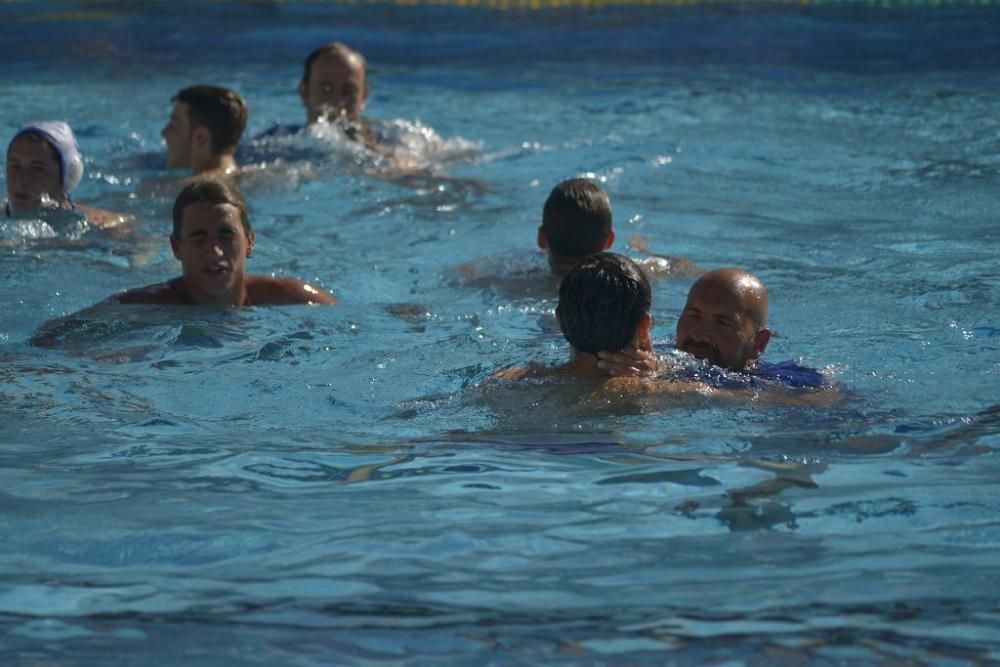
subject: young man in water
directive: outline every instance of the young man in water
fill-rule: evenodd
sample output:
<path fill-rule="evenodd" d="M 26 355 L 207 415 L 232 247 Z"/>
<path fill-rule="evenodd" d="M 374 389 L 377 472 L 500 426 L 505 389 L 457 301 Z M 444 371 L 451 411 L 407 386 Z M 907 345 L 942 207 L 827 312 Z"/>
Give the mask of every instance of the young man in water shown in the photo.
<path fill-rule="evenodd" d="M 610 200 L 604 189 L 594 180 L 587 178 L 571 178 L 561 182 L 552 189 L 543 206 L 541 224 L 537 230 L 537 245 L 546 254 L 547 272 L 537 265 L 537 258 L 524 257 L 522 266 L 512 266 L 516 261 L 504 261 L 505 267 L 501 270 L 486 260 L 464 264 L 457 268 L 466 285 L 500 288 L 514 296 L 546 296 L 557 287 L 561 278 L 566 275 L 586 256 L 608 250 L 615 241 Z M 651 254 L 646 247 L 640 249 L 650 256 L 636 262 L 650 278 L 695 274 L 701 270 L 685 258 Z"/>
<path fill-rule="evenodd" d="M 535 364 L 501 371 L 497 377 L 510 380 L 547 377 L 601 381 L 609 380 L 608 371 L 598 365 L 598 353 L 603 350 L 619 350 L 626 348 L 652 351 L 650 336 L 651 289 L 648 279 L 636 263 L 624 256 L 612 253 L 601 252 L 581 259 L 561 281 L 556 315 L 561 331 L 570 345 L 569 360 L 562 365 L 550 367 Z"/>
<path fill-rule="evenodd" d="M 173 208 L 173 227 L 170 242 L 173 254 L 182 264 L 182 275 L 167 282 L 129 290 L 109 300 L 124 304 L 149 304 L 230 307 L 301 304 L 335 304 L 336 300 L 326 292 L 297 279 L 246 274 L 246 261 L 254 250 L 255 237 L 248 219 L 246 203 L 236 187 L 221 179 L 199 179 L 188 184 L 176 198 Z"/>
<path fill-rule="evenodd" d="M 609 249 L 616 238 L 612 227 L 612 211 L 609 197 L 596 181 L 585 178 L 572 178 L 559 183 L 551 192 L 543 207 L 542 225 L 538 229 L 537 243 L 546 253 L 551 272 L 558 277 L 564 276 L 585 256 Z M 676 275 L 691 275 L 701 271 L 693 263 L 684 258 L 651 253 L 644 239 L 634 236 L 630 243 L 634 249 L 644 253 L 648 257 L 636 261 L 647 275 L 654 278 Z"/>
<path fill-rule="evenodd" d="M 248 114 L 247 105 L 240 95 L 231 90 L 213 86 L 197 85 L 182 89 L 172 100 L 173 106 L 169 121 L 161 133 L 167 145 L 167 167 L 173 169 L 188 169 L 194 176 L 207 177 L 229 177 L 238 172 L 239 168 L 235 158 L 235 151 L 246 126 Z"/>
<path fill-rule="evenodd" d="M 551 273 L 561 278 L 567 275 L 584 257 L 607 250 L 615 241 L 615 234 L 612 228 L 612 214 L 610 200 L 607 194 L 595 181 L 584 178 L 573 178 L 564 181 L 555 186 L 544 203 L 542 215 L 542 222 L 537 231 L 537 246 L 545 252 Z"/>
<path fill-rule="evenodd" d="M 33 218 L 45 215 L 53 210 L 76 211 L 83 214 L 89 223 L 107 228 L 116 226 L 126 221 L 128 216 L 74 203 L 70 195 L 82 179 L 84 168 L 75 135 L 67 123 L 60 121 L 41 121 L 27 124 L 15 134 L 8 146 L 6 157 L 7 197 L 4 213 L 6 218 Z"/>

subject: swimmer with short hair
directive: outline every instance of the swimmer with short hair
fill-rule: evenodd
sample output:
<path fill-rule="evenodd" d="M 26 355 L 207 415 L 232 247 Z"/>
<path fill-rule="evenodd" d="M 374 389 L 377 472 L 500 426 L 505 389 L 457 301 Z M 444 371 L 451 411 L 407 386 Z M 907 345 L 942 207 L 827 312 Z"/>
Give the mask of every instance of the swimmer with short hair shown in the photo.
<path fill-rule="evenodd" d="M 242 97 L 234 91 L 216 86 L 196 85 L 182 89 L 172 99 L 173 105 L 169 121 L 161 132 L 167 146 L 167 166 L 172 169 L 179 168 L 188 169 L 197 177 L 227 177 L 235 174 L 240 170 L 235 158 L 235 151 L 246 126 L 248 115 L 248 108 Z"/>
<path fill-rule="evenodd" d="M 607 194 L 596 181 L 586 178 L 571 178 L 560 183 L 553 189 L 546 201 L 543 210 L 543 221 L 538 231 L 538 246 L 547 252 L 549 266 L 556 276 L 565 276 L 582 257 L 609 249 L 615 240 L 612 224 L 611 202 Z M 651 253 L 646 240 L 634 235 L 629 245 L 648 256 L 636 261 L 650 278 L 698 274 L 701 270 L 690 261 L 680 257 Z"/>
<path fill-rule="evenodd" d="M 247 274 L 245 265 L 255 246 L 255 236 L 250 224 L 245 201 L 235 186 L 222 179 L 206 178 L 191 182 L 178 194 L 173 207 L 173 225 L 170 242 L 174 256 L 182 263 L 182 275 L 169 281 L 130 290 L 109 300 L 125 304 L 150 304 L 231 307 L 302 304 L 336 304 L 336 300 L 327 292 L 297 279 Z"/>
<path fill-rule="evenodd" d="M 100 227 L 109 228 L 122 224 L 130 217 L 110 211 L 88 207 L 73 202 L 71 194 L 82 180 L 84 166 L 76 138 L 70 126 L 62 121 L 38 121 L 27 124 L 16 133 L 9 143 L 6 156 L 7 194 L 5 214 L 8 218 L 37 216 L 39 212 L 48 209 L 77 210 L 85 216 L 88 222 Z"/>
<path fill-rule="evenodd" d="M 537 245 L 546 253 L 551 272 L 560 277 L 567 275 L 584 257 L 607 250 L 614 243 L 615 235 L 612 226 L 612 215 L 610 199 L 605 191 L 595 181 L 585 178 L 571 178 L 556 185 L 550 193 L 543 206 L 542 222 L 537 231 Z"/>
<path fill-rule="evenodd" d="M 540 271 L 536 261 L 515 256 L 515 262 L 505 260 L 504 264 L 515 264 L 514 270 L 507 269 L 506 274 L 519 273 L 525 276 L 500 275 L 486 258 L 460 265 L 456 268 L 465 285 L 498 287 L 511 294 L 532 295 L 542 290 L 546 295 L 558 285 L 557 279 L 567 275 L 583 257 L 609 250 L 615 241 L 611 202 L 607 193 L 595 180 L 583 177 L 575 177 L 560 182 L 552 189 L 543 206 L 541 224 L 537 230 L 536 245 L 545 252 L 549 279 L 539 275 Z M 638 248 L 650 257 L 634 260 L 651 279 L 655 279 L 700 273 L 701 269 L 685 258 L 652 254 L 647 247 Z"/>
<path fill-rule="evenodd" d="M 535 364 L 501 371 L 497 377 L 510 380 L 519 380 L 527 378 L 554 377 L 603 381 L 609 380 L 609 372 L 598 365 L 600 351 L 619 350 L 628 347 L 651 352 L 650 327 L 651 288 L 648 279 L 636 263 L 620 254 L 601 252 L 584 257 L 564 277 L 560 286 L 556 315 L 560 328 L 570 347 L 569 361 L 552 368 Z"/>

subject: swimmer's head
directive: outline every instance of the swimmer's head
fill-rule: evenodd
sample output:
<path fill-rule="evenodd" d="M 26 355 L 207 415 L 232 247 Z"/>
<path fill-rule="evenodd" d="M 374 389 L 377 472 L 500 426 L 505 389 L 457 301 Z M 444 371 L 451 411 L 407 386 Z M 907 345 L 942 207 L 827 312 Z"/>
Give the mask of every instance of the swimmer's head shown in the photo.
<path fill-rule="evenodd" d="M 7 179 L 8 197 L 12 208 L 16 210 L 27 210 L 40 207 L 45 197 L 61 205 L 67 203 L 70 194 L 78 185 L 82 178 L 84 167 L 75 136 L 69 125 L 61 121 L 40 121 L 27 124 L 15 134 L 8 146 L 7 155 Z"/>
<path fill-rule="evenodd" d="M 678 320 L 676 333 L 678 349 L 726 369 L 740 371 L 750 368 L 763 353 L 772 334 L 766 327 L 768 304 L 767 291 L 760 279 L 743 269 L 727 268 L 711 271 L 700 277 L 690 289 L 685 306 Z"/>
<path fill-rule="evenodd" d="M 229 205 L 235 208 L 238 213 L 238 219 L 247 235 L 252 237 L 253 233 L 248 216 L 248 209 L 245 199 L 236 187 L 223 179 L 213 178 L 200 178 L 191 182 L 183 188 L 175 200 L 172 211 L 172 237 L 179 238 L 182 233 L 185 208 L 191 204 L 206 203 L 213 205 Z"/>
<path fill-rule="evenodd" d="M 560 183 L 552 191 L 544 204 L 542 225 L 538 229 L 538 245 L 549 253 L 550 259 L 575 259 L 606 250 L 614 241 L 610 200 L 604 190 L 593 180 L 582 178 L 573 178 Z"/>
<path fill-rule="evenodd" d="M 201 165 L 220 155 L 233 155 L 247 123 L 248 111 L 246 103 L 241 96 L 232 90 L 213 86 L 198 85 L 183 89 L 172 99 L 173 107 L 169 121 L 161 133 L 167 145 L 169 168 L 187 168 L 201 171 Z"/>
<path fill-rule="evenodd" d="M 369 92 L 366 74 L 366 61 L 359 52 L 342 43 L 334 42 L 320 47 L 311 52 L 305 61 L 303 75 L 298 91 L 307 113 L 307 123 L 313 123 L 324 117 L 331 121 L 343 115 L 349 120 L 356 120 L 364 108 Z"/>
<path fill-rule="evenodd" d="M 230 300 L 245 287 L 246 263 L 253 250 L 255 239 L 247 218 L 245 200 L 234 186 L 221 179 L 199 179 L 187 185 L 178 196 L 173 207 L 173 232 L 170 238 L 173 255 L 182 263 L 182 280 L 186 290 L 197 304 L 217 300 Z"/>
<path fill-rule="evenodd" d="M 649 282 L 640 268 L 631 260 L 619 254 L 602 252 L 584 258 L 566 276 L 561 283 L 556 314 L 565 337 L 576 350 L 593 353 L 600 351 L 617 351 L 648 337 L 650 322 L 651 291 Z"/>

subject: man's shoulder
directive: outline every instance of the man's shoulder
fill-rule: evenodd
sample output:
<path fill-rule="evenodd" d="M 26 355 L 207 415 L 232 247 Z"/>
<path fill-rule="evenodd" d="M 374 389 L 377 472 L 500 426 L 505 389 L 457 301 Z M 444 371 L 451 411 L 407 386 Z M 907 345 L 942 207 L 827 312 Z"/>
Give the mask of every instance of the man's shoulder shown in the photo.
<path fill-rule="evenodd" d="M 259 275 L 252 275 L 247 277 L 246 289 L 249 305 L 337 304 L 336 299 L 325 291 L 296 278 Z"/>
<path fill-rule="evenodd" d="M 752 373 L 754 378 L 775 383 L 790 388 L 808 388 L 817 389 L 830 387 L 830 380 L 819 370 L 801 365 L 791 360 L 779 362 L 770 362 L 762 361 L 758 362 Z"/>

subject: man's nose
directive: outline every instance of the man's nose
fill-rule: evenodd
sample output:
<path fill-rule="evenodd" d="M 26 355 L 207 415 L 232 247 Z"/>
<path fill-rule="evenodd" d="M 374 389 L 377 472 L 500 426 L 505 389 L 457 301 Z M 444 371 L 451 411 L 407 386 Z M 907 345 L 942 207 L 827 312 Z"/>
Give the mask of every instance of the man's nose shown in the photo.
<path fill-rule="evenodd" d="M 691 332 L 692 337 L 693 337 L 700 341 L 706 342 L 710 340 L 709 324 L 704 320 L 699 320 L 693 325 Z"/>

